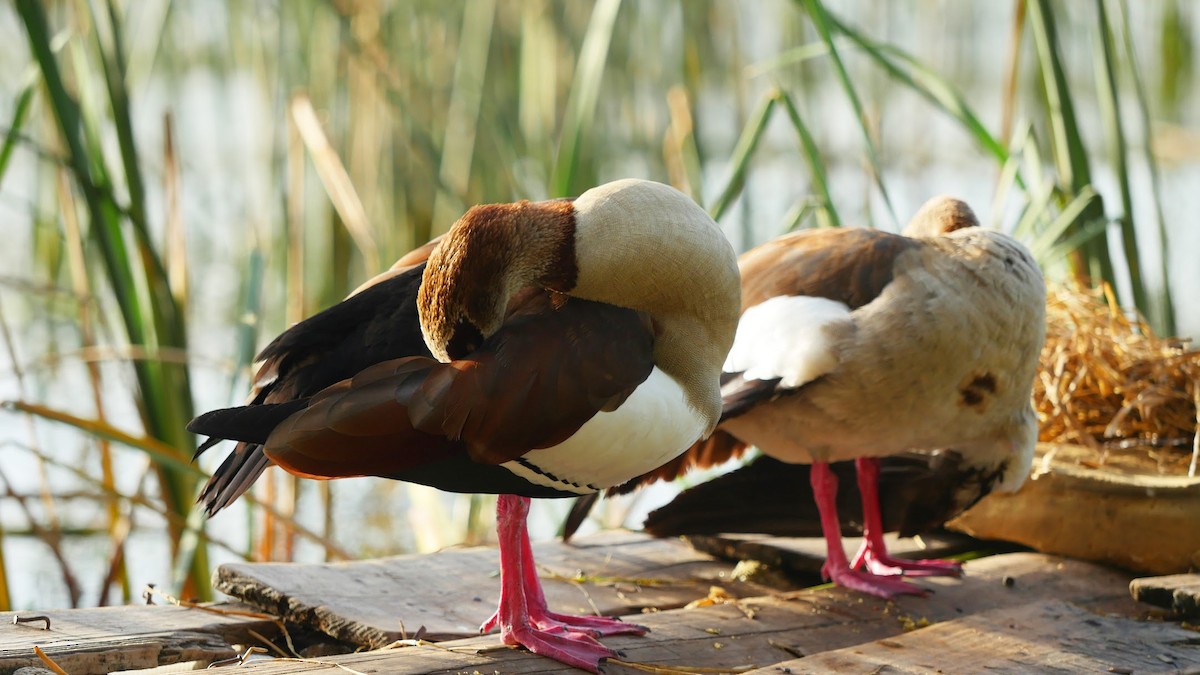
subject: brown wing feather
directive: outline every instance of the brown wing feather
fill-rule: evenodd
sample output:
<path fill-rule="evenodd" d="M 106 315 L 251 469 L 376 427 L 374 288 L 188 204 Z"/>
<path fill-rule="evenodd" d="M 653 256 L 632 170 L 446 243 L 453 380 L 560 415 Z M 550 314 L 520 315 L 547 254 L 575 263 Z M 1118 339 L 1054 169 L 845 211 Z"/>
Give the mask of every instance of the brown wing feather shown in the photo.
<path fill-rule="evenodd" d="M 307 477 L 330 478 L 370 475 L 393 475 L 419 463 L 435 461 L 462 451 L 461 446 L 442 435 L 427 434 L 414 429 L 404 403 L 432 371 L 445 366 L 427 357 L 409 357 L 376 364 L 355 376 L 325 389 L 313 397 L 305 409 L 291 416 L 276 427 L 263 448 L 267 457 L 290 472 Z"/>
<path fill-rule="evenodd" d="M 433 251 L 442 241 L 442 237 L 436 237 L 400 257 L 389 269 L 371 277 L 330 310 L 355 304 L 360 311 L 339 312 L 334 320 L 336 330 L 325 330 L 328 334 L 353 333 L 349 325 L 368 325 L 350 346 L 354 352 L 370 358 L 368 346 L 383 344 L 378 334 L 385 333 L 394 336 L 404 330 L 389 322 L 389 317 L 399 322 L 412 322 L 416 317 L 415 304 L 408 298 L 409 292 L 415 296 L 415 288 L 397 288 L 392 300 L 409 305 L 406 312 L 396 312 L 391 317 L 379 300 L 384 291 L 380 284 L 405 274 L 427 261 Z M 336 345 L 325 345 L 321 348 L 313 347 L 313 329 L 295 330 L 312 324 L 317 315 L 297 324 L 276 338 L 258 354 L 259 364 L 247 404 L 276 404 L 314 393 L 310 379 L 298 374 L 317 369 L 330 358 L 329 349 Z M 411 354 L 429 354 L 420 339 L 420 329 L 407 331 L 416 337 L 401 347 L 420 347 Z M 396 280 L 396 283 L 420 283 L 420 274 L 411 281 Z M 377 328 L 370 328 L 372 322 L 379 324 Z"/>
<path fill-rule="evenodd" d="M 776 296 L 797 296 L 820 297 L 840 302 L 855 310 L 875 300 L 894 279 L 898 258 L 906 252 L 926 244 L 907 237 L 865 228 L 836 228 L 803 231 L 771 241 L 743 255 L 739 262 L 743 280 L 743 310 Z M 743 379 L 740 373 L 724 373 L 722 377 L 723 420 L 730 419 L 792 391 L 779 385 L 779 380 Z"/>
<path fill-rule="evenodd" d="M 896 258 L 904 252 L 923 245 L 918 241 L 903 236 L 866 228 L 826 228 L 801 231 L 766 243 L 742 255 L 738 261 L 742 277 L 743 311 L 774 296 L 813 296 L 835 300 L 855 309 L 873 301 L 893 279 Z"/>
<path fill-rule="evenodd" d="M 422 356 L 381 363 L 314 396 L 308 408 L 283 422 L 269 438 L 264 452 L 274 461 L 295 474 L 327 478 L 362 475 L 403 476 L 404 470 L 465 451 L 475 462 L 499 464 L 516 458 L 531 450 L 556 445 L 572 435 L 599 411 L 617 406 L 651 373 L 653 339 L 646 319 L 631 310 L 574 299 L 563 302 L 545 291 L 531 290 L 517 297 L 503 328 L 467 359 L 444 364 Z"/>
<path fill-rule="evenodd" d="M 445 433 L 463 440 L 475 461 L 500 463 L 514 459 L 532 449 L 549 447 L 564 442 L 599 411 L 615 409 L 653 371 L 653 340 L 648 320 L 632 310 L 562 296 L 530 288 L 513 301 L 503 328 L 466 362 L 456 362 L 452 383 L 421 388 L 430 408 L 416 420 L 418 428 Z"/>

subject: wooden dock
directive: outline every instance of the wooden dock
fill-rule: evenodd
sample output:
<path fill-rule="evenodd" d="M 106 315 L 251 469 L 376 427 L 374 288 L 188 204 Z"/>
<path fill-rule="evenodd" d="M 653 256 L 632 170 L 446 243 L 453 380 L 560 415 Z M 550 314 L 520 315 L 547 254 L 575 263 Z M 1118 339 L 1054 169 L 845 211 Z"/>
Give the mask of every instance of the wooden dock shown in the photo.
<path fill-rule="evenodd" d="M 705 538 L 695 548 L 682 540 L 656 540 L 637 533 L 619 532 L 588 537 L 572 544 L 545 542 L 534 545 L 551 605 L 562 611 L 619 614 L 651 628 L 647 636 L 605 638 L 622 656 L 605 664 L 606 673 L 916 673 L 1021 672 L 1200 673 L 1200 633 L 1177 619 L 1195 611 L 1200 582 L 1193 574 L 1135 583 L 1137 596 L 1162 607 L 1139 603 L 1130 594 L 1130 574 L 1093 564 L 1028 552 L 1006 553 L 967 562 L 964 579 L 917 579 L 934 594 L 883 601 L 835 588 L 794 589 L 795 572 L 810 569 L 822 552 L 820 542 L 757 537 Z M 45 665 L 34 652 L 35 645 L 70 675 L 157 668 L 154 673 L 178 672 L 225 659 L 228 671 L 253 675 L 312 674 L 552 673 L 572 671 L 559 663 L 503 646 L 496 635 L 476 636 L 474 627 L 494 609 L 498 591 L 496 550 L 481 548 L 330 565 L 240 564 L 223 566 L 216 576 L 216 586 L 248 603 L 233 614 L 179 606 L 145 606 L 0 614 L 0 674 Z M 712 555 L 750 555 L 766 564 L 738 564 Z M 963 539 L 934 540 L 936 549 L 962 548 Z M 257 645 L 268 651 L 239 662 L 238 655 Z M 41 620 L 10 623 L 38 615 L 49 618 L 48 631 Z"/>

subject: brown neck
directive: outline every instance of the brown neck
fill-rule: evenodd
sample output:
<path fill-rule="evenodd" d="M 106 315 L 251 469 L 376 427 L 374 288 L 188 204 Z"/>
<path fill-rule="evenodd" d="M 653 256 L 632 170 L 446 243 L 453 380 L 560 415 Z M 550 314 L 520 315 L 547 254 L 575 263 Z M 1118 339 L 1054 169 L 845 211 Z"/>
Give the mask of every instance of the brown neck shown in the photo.
<path fill-rule="evenodd" d="M 578 274 L 575 258 L 573 206 L 565 200 L 536 203 L 525 201 L 509 204 L 494 204 L 473 207 L 454 225 L 430 257 L 418 296 L 418 307 L 427 343 L 434 355 L 443 360 L 449 359 L 445 350 L 462 322 L 470 324 L 486 338 L 500 327 L 509 299 L 523 288 L 533 285 L 567 293 L 575 286 Z"/>

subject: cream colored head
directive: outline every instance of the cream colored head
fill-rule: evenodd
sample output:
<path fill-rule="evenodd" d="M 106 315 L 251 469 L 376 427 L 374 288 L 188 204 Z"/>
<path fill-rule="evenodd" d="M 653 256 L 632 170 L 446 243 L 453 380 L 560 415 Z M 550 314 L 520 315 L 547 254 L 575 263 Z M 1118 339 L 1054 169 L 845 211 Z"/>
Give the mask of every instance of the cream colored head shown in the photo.
<path fill-rule="evenodd" d="M 715 425 L 720 412 L 719 371 L 734 337 L 740 305 L 740 286 L 735 253 L 715 222 L 691 199 L 667 185 L 628 178 L 599 186 L 572 201 L 527 202 L 473 207 L 452 228 L 430 258 L 417 301 L 427 346 L 440 360 L 461 357 L 464 349 L 495 332 L 501 325 L 509 298 L 523 287 L 538 286 L 586 299 L 625 307 L 650 314 L 655 331 L 655 364 L 683 386 L 691 404 Z"/>
<path fill-rule="evenodd" d="M 973 281 L 967 285 L 973 304 L 964 310 L 988 317 L 1003 317 L 999 327 L 986 342 L 986 356 L 995 379 L 988 414 L 992 447 L 980 449 L 985 453 L 990 450 L 1004 469 L 995 490 L 1012 491 L 1020 487 L 1029 471 L 1038 437 L 1037 417 L 1031 402 L 1046 331 L 1046 293 L 1042 272 L 1030 251 L 1018 241 L 1003 233 L 983 228 L 968 228 L 929 240 L 930 247 L 944 252 L 947 259 L 969 271 L 956 277 Z"/>
<path fill-rule="evenodd" d="M 943 195 L 930 199 L 922 206 L 905 227 L 902 233 L 910 237 L 923 238 L 939 236 L 961 229 L 978 226 L 979 222 L 972 210 L 965 202 L 949 196 Z"/>
<path fill-rule="evenodd" d="M 995 487 L 998 492 L 1014 492 L 1019 489 L 1029 475 L 1038 439 L 1038 426 L 1036 413 L 1032 405 L 1022 407 L 1012 424 L 1009 439 L 1012 447 L 1010 460 Z"/>

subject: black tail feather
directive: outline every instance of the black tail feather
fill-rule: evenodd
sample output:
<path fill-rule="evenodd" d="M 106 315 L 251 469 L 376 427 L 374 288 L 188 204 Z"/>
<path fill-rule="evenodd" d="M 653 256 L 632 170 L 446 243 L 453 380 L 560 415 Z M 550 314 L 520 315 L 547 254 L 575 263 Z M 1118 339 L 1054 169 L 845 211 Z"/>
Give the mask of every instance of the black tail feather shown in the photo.
<path fill-rule="evenodd" d="M 237 447 L 222 463 L 202 489 L 197 499 L 197 503 L 201 504 L 207 516 L 211 517 L 232 503 L 244 493 L 271 464 L 270 460 L 263 452 L 261 445 L 243 443 L 239 443 Z"/>
<path fill-rule="evenodd" d="M 259 404 L 215 410 L 197 417 L 188 424 L 187 429 L 194 433 L 210 436 L 196 450 L 193 460 L 221 441 L 226 439 L 239 441 L 237 446 L 225 459 L 202 489 L 197 499 L 208 516 L 214 515 L 240 497 L 270 465 L 270 460 L 263 452 L 262 446 L 276 426 L 291 415 L 307 406 L 307 398 L 275 404 Z"/>
<path fill-rule="evenodd" d="M 216 436 L 210 436 L 197 447 L 192 457 L 193 462 L 202 454 L 209 449 L 226 439 Z M 192 430 L 189 424 L 188 431 Z"/>
<path fill-rule="evenodd" d="M 563 541 L 566 542 L 573 536 L 580 526 L 588 516 L 591 510 L 602 494 L 598 492 L 579 496 L 573 501 L 572 506 L 564 522 L 561 536 Z"/>
<path fill-rule="evenodd" d="M 196 417 L 187 426 L 187 430 L 196 434 L 211 437 L 197 449 L 197 456 L 223 439 L 256 444 L 263 444 L 277 425 L 285 419 L 308 405 L 308 399 L 298 399 L 281 403 L 248 405 L 215 410 Z"/>

